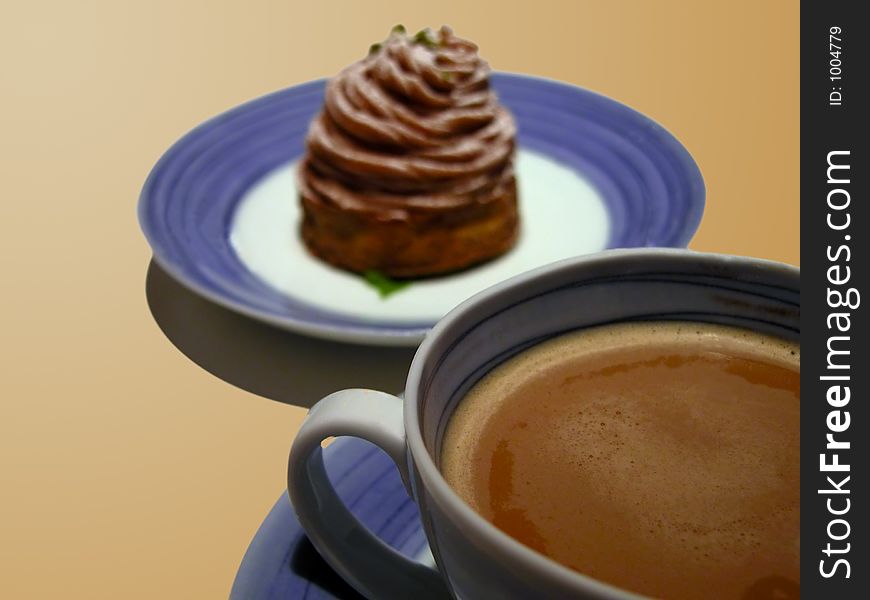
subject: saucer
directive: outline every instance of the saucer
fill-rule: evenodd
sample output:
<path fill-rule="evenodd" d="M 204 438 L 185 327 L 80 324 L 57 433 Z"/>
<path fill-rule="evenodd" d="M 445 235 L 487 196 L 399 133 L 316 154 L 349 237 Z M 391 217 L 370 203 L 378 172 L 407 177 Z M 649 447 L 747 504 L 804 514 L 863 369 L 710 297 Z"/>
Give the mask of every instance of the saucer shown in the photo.
<path fill-rule="evenodd" d="M 235 579 L 230 596 L 230 600 L 296 600 L 359 599 L 363 598 L 331 569 L 308 540 L 301 528 L 285 491 L 277 501 L 263 522 L 245 554 Z M 416 506 L 407 494 L 392 460 L 376 446 L 356 438 L 343 437 L 337 439 L 324 450 L 324 458 L 328 474 L 339 495 L 355 515 L 382 540 L 410 557 L 433 564 Z"/>
<path fill-rule="evenodd" d="M 352 343 L 416 346 L 433 324 L 461 301 L 506 278 L 561 259 L 615 247 L 686 246 L 701 220 L 705 193 L 701 172 L 685 148 L 661 126 L 630 108 L 603 96 L 566 83 L 515 74 L 494 73 L 490 80 L 501 101 L 514 113 L 518 128 L 517 176 L 522 229 L 516 246 L 502 257 L 459 273 L 415 282 L 384 298 L 361 277 L 334 268 L 310 255 L 298 238 L 300 212 L 295 186 L 294 165 L 302 157 L 308 124 L 322 107 L 325 80 L 292 87 L 244 104 L 197 127 L 171 147 L 153 169 L 143 188 L 139 205 L 139 221 L 159 265 L 180 282 L 210 300 L 251 317 L 304 334 Z"/>

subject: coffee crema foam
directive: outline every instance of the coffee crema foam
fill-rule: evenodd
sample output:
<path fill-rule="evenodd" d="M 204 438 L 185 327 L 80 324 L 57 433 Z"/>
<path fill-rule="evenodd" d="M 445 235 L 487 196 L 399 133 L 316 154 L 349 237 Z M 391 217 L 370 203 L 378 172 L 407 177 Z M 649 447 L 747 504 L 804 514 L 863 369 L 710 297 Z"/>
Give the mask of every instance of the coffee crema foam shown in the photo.
<path fill-rule="evenodd" d="M 666 598 L 797 598 L 799 594 L 799 398 L 800 344 L 746 330 L 702 323 L 639 322 L 605 326 L 566 334 L 529 349 L 494 369 L 472 388 L 451 417 L 441 450 L 441 471 L 454 490 L 480 514 L 519 541 L 579 572 L 637 593 Z"/>

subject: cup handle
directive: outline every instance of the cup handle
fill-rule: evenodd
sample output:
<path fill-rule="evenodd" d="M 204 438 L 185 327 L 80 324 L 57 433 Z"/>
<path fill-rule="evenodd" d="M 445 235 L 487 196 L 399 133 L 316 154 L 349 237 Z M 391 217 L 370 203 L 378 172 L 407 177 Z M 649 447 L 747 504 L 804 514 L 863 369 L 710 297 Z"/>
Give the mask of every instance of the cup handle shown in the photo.
<path fill-rule="evenodd" d="M 413 598 L 417 600 L 441 600 L 451 597 L 440 573 L 436 570 L 408 558 L 382 541 L 357 520 L 338 496 L 326 474 L 320 442 L 331 436 L 353 436 L 367 440 L 383 449 L 395 463 L 407 490 L 411 491 L 408 461 L 406 453 L 402 400 L 392 395 L 372 390 L 351 389 L 334 393 L 319 401 L 311 410 L 293 442 L 288 463 L 288 490 L 291 501 L 301 524 L 313 544 L 326 561 L 353 587 L 370 599 L 395 598 Z"/>

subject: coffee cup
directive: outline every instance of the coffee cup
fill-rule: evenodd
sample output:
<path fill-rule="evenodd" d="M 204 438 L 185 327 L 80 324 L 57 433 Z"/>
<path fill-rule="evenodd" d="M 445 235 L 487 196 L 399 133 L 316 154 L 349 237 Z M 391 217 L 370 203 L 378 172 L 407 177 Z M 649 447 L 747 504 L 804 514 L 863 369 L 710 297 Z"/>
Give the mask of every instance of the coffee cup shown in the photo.
<path fill-rule="evenodd" d="M 288 489 L 295 511 L 313 544 L 332 567 L 357 590 L 369 598 L 564 598 L 627 599 L 641 596 L 568 567 L 517 541 L 479 514 L 450 486 L 438 467 L 448 421 L 470 389 L 495 368 L 516 355 L 568 332 L 627 322 L 698 322 L 738 328 L 798 343 L 800 328 L 799 268 L 770 261 L 673 249 L 635 249 L 609 251 L 559 262 L 513 278 L 474 296 L 443 318 L 425 338 L 410 367 L 403 398 L 371 390 L 345 390 L 326 397 L 313 408 L 294 441 L 288 466 Z M 327 478 L 321 450 L 321 441 L 332 436 L 356 436 L 378 445 L 394 460 L 408 492 L 417 505 L 436 566 L 421 564 L 393 550 L 360 524 L 339 499 Z"/>

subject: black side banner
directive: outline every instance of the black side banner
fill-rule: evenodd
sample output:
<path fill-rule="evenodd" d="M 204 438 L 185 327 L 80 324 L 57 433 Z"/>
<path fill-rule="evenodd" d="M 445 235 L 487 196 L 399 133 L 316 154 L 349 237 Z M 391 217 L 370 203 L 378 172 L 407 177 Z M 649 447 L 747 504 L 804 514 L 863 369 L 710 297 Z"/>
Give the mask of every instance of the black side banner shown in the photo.
<path fill-rule="evenodd" d="M 866 239 L 870 234 L 870 216 L 867 209 L 870 174 L 870 142 L 867 138 L 870 106 L 866 83 L 870 70 L 867 52 L 870 22 L 858 14 L 863 2 L 805 1 L 801 3 L 801 274 L 802 330 L 801 353 L 801 586 L 804 598 L 858 599 L 870 598 L 870 532 L 868 528 L 868 481 L 870 477 L 870 413 L 867 409 L 870 374 L 868 316 L 867 273 L 870 262 Z"/>

